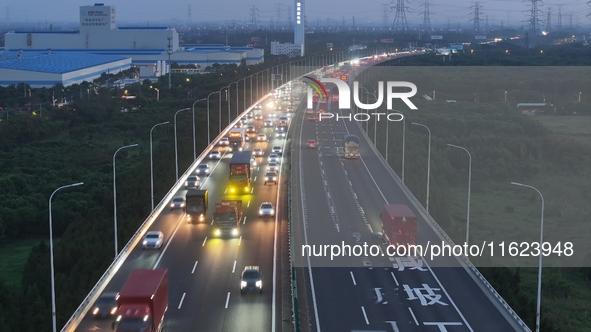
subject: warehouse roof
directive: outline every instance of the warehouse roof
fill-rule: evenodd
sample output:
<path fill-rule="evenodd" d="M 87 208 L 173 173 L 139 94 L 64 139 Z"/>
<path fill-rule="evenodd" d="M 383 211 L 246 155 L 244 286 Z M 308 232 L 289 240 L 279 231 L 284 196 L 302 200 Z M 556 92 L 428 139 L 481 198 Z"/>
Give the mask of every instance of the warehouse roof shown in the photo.
<path fill-rule="evenodd" d="M 0 51 L 0 68 L 27 71 L 61 74 L 125 59 L 129 57 L 113 55 L 102 55 L 83 52 L 64 52 L 54 51 L 55 52 L 42 51 Z"/>

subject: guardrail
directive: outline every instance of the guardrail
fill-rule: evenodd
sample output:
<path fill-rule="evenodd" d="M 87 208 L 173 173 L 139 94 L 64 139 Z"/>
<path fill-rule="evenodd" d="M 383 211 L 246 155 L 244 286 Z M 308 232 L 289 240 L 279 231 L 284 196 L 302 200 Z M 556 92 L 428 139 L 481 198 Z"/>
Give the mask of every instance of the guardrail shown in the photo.
<path fill-rule="evenodd" d="M 61 330 L 63 332 L 74 332 L 81 321 L 86 315 L 95 302 L 129 255 L 130 251 L 139 243 L 144 235 L 162 211 L 166 204 L 183 185 L 187 177 L 194 172 L 195 169 L 216 145 L 218 141 L 228 133 L 234 126 L 247 112 L 251 111 L 254 106 L 271 95 L 267 93 L 244 111 L 221 132 L 218 136 L 213 139 L 211 143 L 197 158 L 179 178 L 175 184 L 167 193 L 134 234 L 126 245 L 99 279 L 95 285 Z"/>
<path fill-rule="evenodd" d="M 490 293 L 486 293 L 493 304 L 497 304 L 502 314 L 509 318 L 509 322 L 516 328 L 521 328 L 522 330 L 531 332 L 531 330 L 522 320 L 506 301 L 502 298 L 494 288 L 464 254 L 457 259 L 471 277 L 478 284 L 480 288 Z M 377 149 L 359 123 L 356 123 L 360 128 L 363 135 L 367 141 L 369 146 L 397 183 L 422 216 L 431 226 L 435 228 L 447 243 L 453 247 L 455 243 L 425 209 L 420 202 L 409 189 L 401 180 Z"/>

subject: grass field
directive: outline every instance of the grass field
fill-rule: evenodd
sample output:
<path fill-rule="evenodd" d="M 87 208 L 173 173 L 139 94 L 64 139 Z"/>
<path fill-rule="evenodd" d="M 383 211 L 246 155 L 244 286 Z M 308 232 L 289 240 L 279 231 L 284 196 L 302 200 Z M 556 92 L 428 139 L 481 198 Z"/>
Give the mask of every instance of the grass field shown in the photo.
<path fill-rule="evenodd" d="M 581 115 L 577 116 L 539 116 L 534 118 L 542 123 L 556 134 L 565 136 L 581 140 L 587 143 L 591 143 L 591 116 L 584 116 Z"/>
<path fill-rule="evenodd" d="M 37 238 L 29 239 L 15 241 L 0 247 L 2 253 L 0 256 L 0 275 L 5 283 L 9 285 L 19 285 L 21 281 L 21 277 L 22 270 L 30 252 L 31 248 L 39 243 L 41 239 Z"/>

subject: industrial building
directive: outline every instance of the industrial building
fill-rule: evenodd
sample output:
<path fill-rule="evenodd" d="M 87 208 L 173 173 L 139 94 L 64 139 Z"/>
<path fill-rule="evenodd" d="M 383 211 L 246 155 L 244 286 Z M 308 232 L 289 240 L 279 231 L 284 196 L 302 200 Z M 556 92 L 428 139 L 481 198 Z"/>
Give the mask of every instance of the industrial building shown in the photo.
<path fill-rule="evenodd" d="M 264 62 L 264 50 L 251 47 L 233 47 L 222 45 L 191 45 L 183 46 L 179 44 L 179 35 L 175 28 L 161 27 L 116 27 L 116 6 L 106 6 L 100 2 L 90 6 L 80 6 L 80 23 L 78 31 L 15 31 L 5 34 L 5 50 L 21 52 L 26 59 L 28 52 L 46 52 L 50 53 L 56 51 L 90 53 L 97 55 L 105 55 L 131 58 L 132 65 L 140 67 L 140 75 L 145 76 L 160 76 L 168 73 L 170 63 L 176 62 L 180 65 L 193 64 L 200 67 L 205 68 L 214 64 L 243 64 L 250 65 Z"/>
<path fill-rule="evenodd" d="M 92 80 L 101 76 L 102 72 L 114 74 L 131 67 L 131 59 L 123 56 L 109 55 L 99 55 L 77 52 L 31 51 L 27 52 L 17 51 L 0 51 L 0 86 L 7 86 L 13 84 L 25 83 L 35 88 L 50 87 L 60 82 L 65 86 Z"/>

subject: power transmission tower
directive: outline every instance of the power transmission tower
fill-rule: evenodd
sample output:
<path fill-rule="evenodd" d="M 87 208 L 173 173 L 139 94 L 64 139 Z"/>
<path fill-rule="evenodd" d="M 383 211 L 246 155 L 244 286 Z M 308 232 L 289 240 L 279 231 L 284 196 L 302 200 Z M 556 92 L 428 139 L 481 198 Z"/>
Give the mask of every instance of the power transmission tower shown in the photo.
<path fill-rule="evenodd" d="M 548 32 L 552 30 L 552 16 L 551 11 L 552 7 L 549 7 L 548 10 L 547 14 L 546 27 L 546 32 Z"/>
<path fill-rule="evenodd" d="M 530 11 L 529 30 L 530 36 L 535 36 L 539 34 L 540 28 L 540 24 L 541 20 L 538 18 L 538 14 L 542 11 L 538 9 L 538 2 L 543 2 L 540 0 L 527 0 L 525 1 L 530 1 L 532 3 Z"/>
<path fill-rule="evenodd" d="M 473 22 L 473 33 L 478 34 L 480 31 L 480 12 L 482 8 L 482 6 L 477 2 L 475 2 L 474 6 L 469 7 L 474 9 L 473 14 L 474 16 L 472 20 Z"/>
<path fill-rule="evenodd" d="M 388 10 L 389 4 L 382 4 L 383 8 L 383 28 L 386 29 L 388 28 L 388 21 L 389 23 L 388 16 Z"/>
<path fill-rule="evenodd" d="M 404 3 L 404 0 L 396 0 L 395 13 L 395 17 L 393 23 L 393 30 L 397 31 L 401 31 L 405 32 L 408 31 L 408 23 L 407 21 L 405 12 L 407 8 L 406 7 Z"/>
<path fill-rule="evenodd" d="M 258 25 L 258 15 L 257 10 L 258 10 L 256 6 L 252 6 L 251 9 L 251 24 L 255 27 L 259 26 Z"/>
<path fill-rule="evenodd" d="M 450 19 L 447 19 L 447 30 L 450 31 L 451 29 Z"/>
<path fill-rule="evenodd" d="M 423 4 L 421 5 L 419 5 L 423 7 L 423 22 L 422 26 L 425 31 L 429 31 L 431 30 L 430 21 L 430 17 L 429 0 L 425 0 Z"/>
<path fill-rule="evenodd" d="M 562 17 L 561 8 L 563 5 L 564 4 L 559 4 L 558 7 L 558 12 L 557 23 L 556 27 L 557 31 L 562 31 Z"/>
<path fill-rule="evenodd" d="M 275 28 L 274 24 L 274 20 L 272 16 L 270 19 L 270 30 L 274 30 Z"/>

